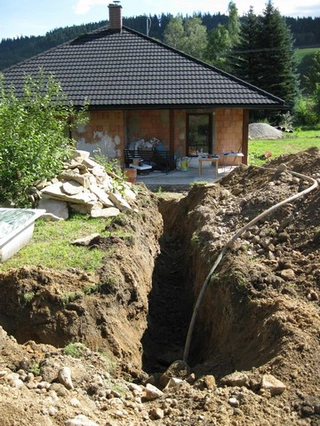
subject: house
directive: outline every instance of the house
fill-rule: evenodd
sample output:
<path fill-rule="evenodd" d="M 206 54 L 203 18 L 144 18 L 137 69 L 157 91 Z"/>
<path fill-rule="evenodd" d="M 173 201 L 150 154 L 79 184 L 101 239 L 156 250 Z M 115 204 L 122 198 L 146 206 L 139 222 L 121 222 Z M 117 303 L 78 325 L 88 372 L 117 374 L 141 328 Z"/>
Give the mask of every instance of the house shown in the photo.
<path fill-rule="evenodd" d="M 151 149 L 155 141 L 176 157 L 192 156 L 198 153 L 219 154 L 223 152 L 243 152 L 242 162 L 247 163 L 248 147 L 248 125 L 249 109 L 281 109 L 286 107 L 284 101 L 231 75 L 122 25 L 121 6 L 115 3 L 109 5 L 109 25 L 75 39 L 9 68 L 3 72 L 7 83 L 15 85 L 18 94 L 21 87 L 22 77 L 26 74 L 37 75 L 40 69 L 54 74 L 56 79 L 60 82 L 64 91 L 75 106 L 81 106 L 87 98 L 90 104 L 88 112 L 89 118 L 87 125 L 78 127 L 72 136 L 77 140 L 77 148 L 91 152 L 99 147 L 102 153 L 111 158 L 121 158 L 124 162 L 124 149 L 139 144 Z"/>

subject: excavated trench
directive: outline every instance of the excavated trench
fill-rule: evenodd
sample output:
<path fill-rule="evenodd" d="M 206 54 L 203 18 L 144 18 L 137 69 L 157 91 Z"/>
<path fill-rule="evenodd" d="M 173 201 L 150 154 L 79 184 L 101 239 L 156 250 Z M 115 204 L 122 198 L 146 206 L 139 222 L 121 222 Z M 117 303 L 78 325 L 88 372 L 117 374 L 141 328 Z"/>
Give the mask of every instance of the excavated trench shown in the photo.
<path fill-rule="evenodd" d="M 152 281 L 152 289 L 149 295 L 149 306 L 147 320 L 148 326 L 142 339 L 143 350 L 143 366 L 144 370 L 150 373 L 156 371 L 160 371 L 167 367 L 175 360 L 182 359 L 183 349 L 186 337 L 187 330 L 191 315 L 193 298 L 190 286 L 186 285 L 187 281 L 187 269 L 185 266 L 184 251 L 184 247 L 181 239 L 174 235 L 166 233 L 161 239 L 160 244 L 161 251 L 156 261 Z"/>
<path fill-rule="evenodd" d="M 199 188 L 199 195 L 196 190 L 188 197 L 177 200 L 161 200 L 159 208 L 164 224 L 163 234 L 159 235 L 160 252 L 150 273 L 151 284 L 142 282 L 140 274 L 147 263 L 149 267 L 154 256 L 146 242 L 136 251 L 138 257 L 130 263 L 132 270 L 124 270 L 123 261 L 127 255 L 117 252 L 109 265 L 116 259 L 127 286 L 122 292 L 120 288 L 100 289 L 99 297 L 93 293 L 81 298 L 62 302 L 61 287 L 66 293 L 76 284 L 81 290 L 95 285 L 85 275 L 69 273 L 51 275 L 41 269 L 32 271 L 22 270 L 12 277 L 9 273 L 2 281 L 0 288 L 0 324 L 21 343 L 31 340 L 63 347 L 71 341 L 83 341 L 96 351 L 105 346 L 117 357 L 128 363 L 132 358 L 148 373 L 164 371 L 174 360 L 182 359 L 185 342 L 195 300 L 217 254 L 204 249 L 200 239 L 195 237 L 206 224 L 207 216 L 193 212 L 199 201 L 212 190 Z M 274 315 L 278 309 L 276 302 L 257 298 L 253 300 L 248 296 L 245 283 L 249 281 L 251 272 L 248 268 L 248 258 L 229 253 L 223 261 L 212 279 L 200 310 L 192 338 L 190 354 L 187 363 L 200 372 L 209 372 L 218 378 L 235 370 L 246 370 L 262 365 L 280 353 L 287 332 L 283 322 Z M 145 238 L 150 238 L 150 233 L 145 231 Z M 27 301 L 26 295 L 33 298 Z"/>
<path fill-rule="evenodd" d="M 281 352 L 283 338 L 287 334 L 281 323 L 273 315 L 277 309 L 275 304 L 250 300 L 242 281 L 250 279 L 243 267 L 247 263 L 247 259 L 235 258 L 230 254 L 221 264 L 220 270 L 212 279 L 199 313 L 193 334 L 188 363 L 200 373 L 206 370 L 218 378 L 236 370 L 246 370 L 262 365 Z M 215 255 L 203 252 L 194 238 L 198 223 L 184 219 L 188 216 L 188 210 L 193 208 L 192 203 L 183 201 L 179 203 L 167 201 L 160 204 L 160 210 L 163 216 L 165 232 L 161 240 L 161 252 L 156 261 L 153 276 L 152 290 L 149 296 L 148 325 L 142 340 L 143 348 L 143 369 L 149 373 L 163 371 L 175 360 L 182 359 L 188 330 L 195 300 L 212 265 Z"/>

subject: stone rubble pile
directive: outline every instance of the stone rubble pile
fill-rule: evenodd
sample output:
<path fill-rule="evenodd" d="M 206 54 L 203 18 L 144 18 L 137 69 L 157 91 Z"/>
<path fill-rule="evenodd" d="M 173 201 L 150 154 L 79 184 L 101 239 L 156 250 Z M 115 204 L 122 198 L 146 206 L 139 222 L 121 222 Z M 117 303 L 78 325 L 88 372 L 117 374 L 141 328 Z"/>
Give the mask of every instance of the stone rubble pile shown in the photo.
<path fill-rule="evenodd" d="M 40 189 L 40 198 L 37 207 L 41 209 L 45 209 L 48 215 L 54 218 L 63 219 L 67 219 L 71 210 L 82 214 L 88 214 L 92 217 L 111 217 L 116 216 L 121 212 L 132 209 L 131 204 L 135 200 L 136 196 L 130 183 L 124 181 L 120 183 L 116 178 L 108 173 L 105 168 L 90 157 L 90 153 L 85 151 L 75 151 L 73 158 L 66 164 L 63 171 L 55 178 L 50 182 L 44 183 Z"/>
<path fill-rule="evenodd" d="M 140 425 L 147 421 L 175 418 L 186 414 L 181 403 L 181 398 L 189 399 L 193 392 L 199 404 L 198 420 L 205 422 L 205 412 L 213 409 L 213 404 L 218 401 L 220 406 L 225 405 L 225 416 L 233 415 L 242 416 L 245 410 L 250 407 L 255 397 L 262 404 L 268 406 L 270 398 L 280 395 L 286 390 L 286 386 L 280 381 L 270 374 L 260 374 L 252 372 L 235 372 L 222 378 L 218 387 L 214 376 L 209 375 L 196 379 L 185 362 L 178 360 L 171 364 L 166 371 L 159 376 L 150 376 L 141 384 L 113 379 L 109 372 L 102 369 L 93 371 L 83 363 L 91 361 L 95 355 L 92 351 L 81 344 L 76 344 L 82 354 L 80 360 L 64 355 L 62 350 L 46 351 L 46 345 L 38 345 L 31 341 L 26 344 L 30 355 L 42 349 L 44 357 L 39 363 L 39 372 L 35 374 L 22 367 L 15 372 L 6 367 L 0 370 L 0 387 L 3 391 L 12 393 L 19 391 L 33 399 L 43 397 L 36 400 L 42 416 L 54 420 L 47 424 L 58 424 L 62 412 L 65 419 L 64 424 L 68 426 L 99 426 L 103 424 L 110 426 L 129 424 Z M 10 340 L 11 345 L 17 344 L 14 338 L 7 336 L 5 331 L 0 327 L 0 336 Z M 310 406 L 314 413 L 317 409 L 319 400 L 315 399 Z M 102 417 L 111 421 L 101 423 L 98 419 Z M 133 417 L 135 422 L 131 423 Z"/>

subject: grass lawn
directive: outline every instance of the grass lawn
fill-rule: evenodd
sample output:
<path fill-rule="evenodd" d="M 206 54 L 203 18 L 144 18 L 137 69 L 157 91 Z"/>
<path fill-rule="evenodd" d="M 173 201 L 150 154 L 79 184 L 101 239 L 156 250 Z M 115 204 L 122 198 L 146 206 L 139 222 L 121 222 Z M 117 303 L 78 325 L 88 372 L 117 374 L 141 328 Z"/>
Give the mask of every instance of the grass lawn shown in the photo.
<path fill-rule="evenodd" d="M 106 225 L 111 220 L 101 219 L 93 219 L 83 215 L 73 215 L 67 221 L 50 222 L 38 219 L 35 224 L 34 234 L 30 243 L 5 263 L 0 263 L 0 271 L 4 271 L 10 268 L 18 268 L 26 266 L 42 265 L 48 267 L 56 269 L 77 268 L 90 272 L 94 272 L 97 267 L 101 266 L 103 256 L 107 254 L 97 249 L 88 250 L 87 248 L 72 245 L 71 242 L 77 239 L 94 233 L 98 233 L 103 236 L 109 235 L 107 231 L 105 231 Z"/>
<path fill-rule="evenodd" d="M 302 131 L 284 134 L 283 140 L 255 140 L 249 141 L 249 160 L 248 158 L 249 165 L 262 165 L 266 162 L 265 153 L 270 152 L 271 154 L 271 158 L 277 157 L 283 154 L 295 153 L 306 150 L 311 147 L 316 147 L 320 149 L 320 130 L 314 131 Z"/>

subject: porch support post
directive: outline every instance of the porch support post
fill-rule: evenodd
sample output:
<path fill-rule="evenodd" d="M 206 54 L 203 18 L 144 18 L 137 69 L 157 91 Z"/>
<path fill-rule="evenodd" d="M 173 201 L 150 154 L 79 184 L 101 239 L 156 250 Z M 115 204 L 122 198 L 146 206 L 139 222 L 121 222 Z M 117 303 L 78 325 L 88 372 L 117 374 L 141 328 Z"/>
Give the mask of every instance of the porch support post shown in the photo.
<path fill-rule="evenodd" d="M 169 111 L 169 150 L 172 155 L 174 155 L 174 115 L 175 117 L 174 111 L 175 110 L 171 109 Z"/>
<path fill-rule="evenodd" d="M 244 155 L 242 158 L 242 163 L 247 165 L 248 163 L 248 141 L 249 121 L 249 111 L 247 110 L 243 110 L 243 122 L 242 141 L 242 152 Z"/>

